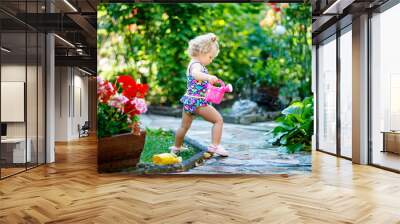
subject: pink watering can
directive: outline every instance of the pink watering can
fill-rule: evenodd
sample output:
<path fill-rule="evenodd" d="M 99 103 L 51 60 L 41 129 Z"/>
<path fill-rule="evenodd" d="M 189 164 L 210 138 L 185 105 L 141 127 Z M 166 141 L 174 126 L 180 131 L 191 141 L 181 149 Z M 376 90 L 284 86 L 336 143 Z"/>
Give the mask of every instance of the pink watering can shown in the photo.
<path fill-rule="evenodd" d="M 225 85 L 223 81 L 221 80 L 216 81 L 221 84 L 221 87 L 217 87 L 209 83 L 208 82 L 206 96 L 205 95 L 205 100 L 216 104 L 219 104 L 222 100 L 225 92 L 232 92 L 233 90 L 233 88 L 231 84 Z"/>

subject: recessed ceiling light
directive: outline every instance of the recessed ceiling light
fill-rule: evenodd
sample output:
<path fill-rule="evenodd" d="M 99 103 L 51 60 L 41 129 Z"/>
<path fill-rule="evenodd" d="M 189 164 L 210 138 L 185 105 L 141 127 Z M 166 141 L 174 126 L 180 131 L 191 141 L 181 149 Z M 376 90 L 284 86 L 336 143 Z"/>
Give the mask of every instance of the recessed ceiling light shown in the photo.
<path fill-rule="evenodd" d="M 84 70 L 78 67 L 79 70 L 86 74 L 91 75 L 93 75 L 87 71 Z"/>
<path fill-rule="evenodd" d="M 8 53 L 10 53 L 12 51 L 6 48 L 2 47 L 0 49 L 5 52 Z"/>
<path fill-rule="evenodd" d="M 73 11 L 78 12 L 78 11 L 68 0 L 64 0 L 64 1 Z"/>
<path fill-rule="evenodd" d="M 74 48 L 75 48 L 75 45 L 74 45 L 65 39 L 60 36 L 56 34 L 53 35 L 68 45 Z"/>
<path fill-rule="evenodd" d="M 327 8 L 322 14 L 326 15 L 329 14 L 342 14 L 344 9 L 353 3 L 356 0 L 337 0 Z"/>

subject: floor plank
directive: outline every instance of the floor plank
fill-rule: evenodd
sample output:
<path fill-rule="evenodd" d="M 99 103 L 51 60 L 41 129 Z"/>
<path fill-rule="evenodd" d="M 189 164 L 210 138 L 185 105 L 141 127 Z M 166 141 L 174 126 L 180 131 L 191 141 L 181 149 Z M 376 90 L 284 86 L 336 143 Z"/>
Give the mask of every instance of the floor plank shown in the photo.
<path fill-rule="evenodd" d="M 369 166 L 354 165 L 349 161 L 318 152 L 313 152 L 313 170 L 310 175 L 288 176 L 228 176 L 224 177 L 204 176 L 138 176 L 115 174 L 97 174 L 96 169 L 96 141 L 92 136 L 81 140 L 68 143 L 58 143 L 56 147 L 56 163 L 42 166 L 18 175 L 0 181 L 0 223 L 375 223 L 400 223 L 400 179 L 400 175 Z"/>

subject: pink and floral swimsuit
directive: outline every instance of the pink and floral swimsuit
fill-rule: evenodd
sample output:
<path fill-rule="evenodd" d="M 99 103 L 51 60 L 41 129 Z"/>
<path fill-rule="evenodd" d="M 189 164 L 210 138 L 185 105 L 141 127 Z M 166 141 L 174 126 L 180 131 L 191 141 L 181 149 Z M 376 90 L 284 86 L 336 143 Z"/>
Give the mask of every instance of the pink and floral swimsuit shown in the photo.
<path fill-rule="evenodd" d="M 187 90 L 186 94 L 179 101 L 183 103 L 183 108 L 185 112 L 192 114 L 195 114 L 196 108 L 199 107 L 211 105 L 211 103 L 205 100 L 205 95 L 207 88 L 208 81 L 203 81 L 197 80 L 192 76 L 191 71 L 191 66 L 195 63 L 199 63 L 202 67 L 202 72 L 207 73 L 208 75 L 208 71 L 200 62 L 194 61 L 193 61 L 189 64 L 188 68 L 187 81 Z"/>

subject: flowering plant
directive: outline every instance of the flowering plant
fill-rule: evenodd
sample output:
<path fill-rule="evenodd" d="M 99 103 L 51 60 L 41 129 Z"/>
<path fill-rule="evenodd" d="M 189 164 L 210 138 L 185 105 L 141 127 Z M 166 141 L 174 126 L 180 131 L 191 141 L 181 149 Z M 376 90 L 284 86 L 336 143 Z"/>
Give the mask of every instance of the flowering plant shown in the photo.
<path fill-rule="evenodd" d="M 98 137 L 102 137 L 111 136 L 117 134 L 132 132 L 134 134 L 140 134 L 139 115 L 147 111 L 147 106 L 144 98 L 148 90 L 148 86 L 145 84 L 136 83 L 132 77 L 127 75 L 121 75 L 123 76 L 118 76 L 114 83 L 107 80 L 103 80 L 99 75 L 97 78 L 98 114 Z"/>

